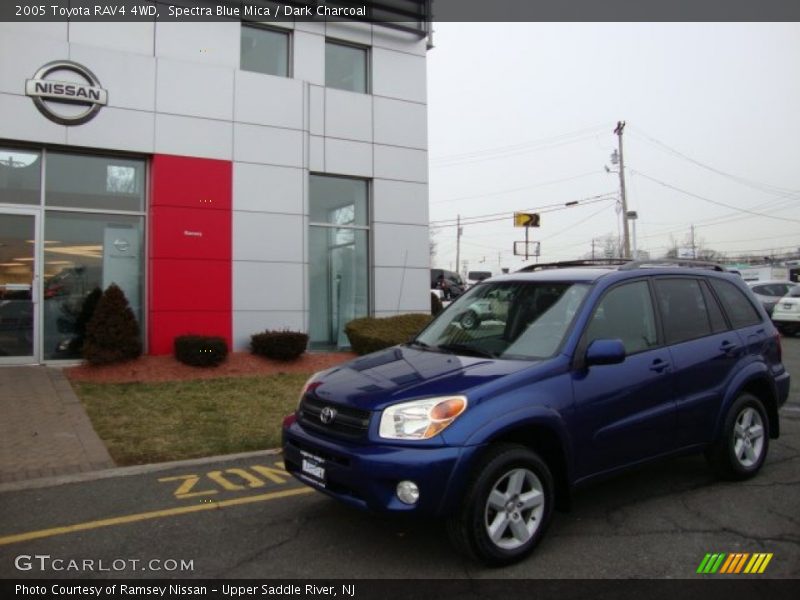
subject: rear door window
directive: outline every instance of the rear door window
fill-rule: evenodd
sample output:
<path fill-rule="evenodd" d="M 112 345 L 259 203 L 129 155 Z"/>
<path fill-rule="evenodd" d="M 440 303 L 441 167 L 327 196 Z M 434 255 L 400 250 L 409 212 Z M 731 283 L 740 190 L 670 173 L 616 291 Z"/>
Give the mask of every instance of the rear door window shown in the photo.
<path fill-rule="evenodd" d="M 727 281 L 716 279 L 710 279 L 710 283 L 720 300 L 734 328 L 740 328 L 758 324 L 761 322 L 761 318 L 755 307 L 741 290 L 733 284 Z"/>
<path fill-rule="evenodd" d="M 706 336 L 712 334 L 712 328 L 705 300 L 698 280 L 692 279 L 679 279 L 656 279 L 654 282 L 659 309 L 664 328 L 664 332 L 667 344 L 674 344 Z"/>

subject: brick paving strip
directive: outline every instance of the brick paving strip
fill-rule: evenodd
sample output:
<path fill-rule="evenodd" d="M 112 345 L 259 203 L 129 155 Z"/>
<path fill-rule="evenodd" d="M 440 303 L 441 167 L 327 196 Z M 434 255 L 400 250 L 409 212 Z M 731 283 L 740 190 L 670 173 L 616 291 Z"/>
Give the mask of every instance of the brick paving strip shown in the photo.
<path fill-rule="evenodd" d="M 61 370 L 42 366 L 0 367 L 0 483 L 4 483 L 107 469 L 115 465 L 103 443 L 95 432 L 84 409 Z"/>

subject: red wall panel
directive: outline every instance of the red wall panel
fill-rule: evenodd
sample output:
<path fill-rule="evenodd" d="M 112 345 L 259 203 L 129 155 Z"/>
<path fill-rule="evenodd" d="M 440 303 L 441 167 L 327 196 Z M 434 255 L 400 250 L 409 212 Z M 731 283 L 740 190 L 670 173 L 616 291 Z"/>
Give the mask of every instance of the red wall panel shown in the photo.
<path fill-rule="evenodd" d="M 152 159 L 149 231 L 149 353 L 154 354 L 172 353 L 174 337 L 188 333 L 223 336 L 232 345 L 232 285 L 231 244 L 232 236 L 232 166 L 230 162 L 178 156 L 156 155 Z"/>
<path fill-rule="evenodd" d="M 151 209 L 151 258 L 220 259 L 231 261 L 232 241 L 231 211 L 222 210 L 194 209 L 159 206 Z"/>
<path fill-rule="evenodd" d="M 168 155 L 154 155 L 151 165 L 151 179 L 152 183 L 151 206 L 181 206 L 189 208 L 210 208 L 230 211 L 231 201 L 232 162 L 227 161 Z"/>

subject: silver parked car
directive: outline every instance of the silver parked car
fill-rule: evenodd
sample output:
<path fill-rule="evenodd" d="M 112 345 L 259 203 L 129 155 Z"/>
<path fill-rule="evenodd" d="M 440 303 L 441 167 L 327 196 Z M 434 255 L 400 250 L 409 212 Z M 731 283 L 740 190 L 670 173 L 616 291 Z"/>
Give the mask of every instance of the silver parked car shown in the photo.
<path fill-rule="evenodd" d="M 756 281 L 748 282 L 748 284 L 769 315 L 772 316 L 773 310 L 778 301 L 789 293 L 789 292 L 797 283 L 787 280 L 768 280 L 764 281 Z"/>

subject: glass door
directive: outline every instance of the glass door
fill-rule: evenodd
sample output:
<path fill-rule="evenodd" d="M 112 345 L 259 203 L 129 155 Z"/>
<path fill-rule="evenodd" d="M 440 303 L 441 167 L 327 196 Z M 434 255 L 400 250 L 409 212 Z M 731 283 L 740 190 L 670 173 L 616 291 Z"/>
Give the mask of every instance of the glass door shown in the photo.
<path fill-rule="evenodd" d="M 1 209 L 0 214 L 0 364 L 23 364 L 37 362 L 37 313 L 39 296 L 38 281 L 38 270 L 36 256 L 38 232 L 38 212 L 10 209 Z"/>

